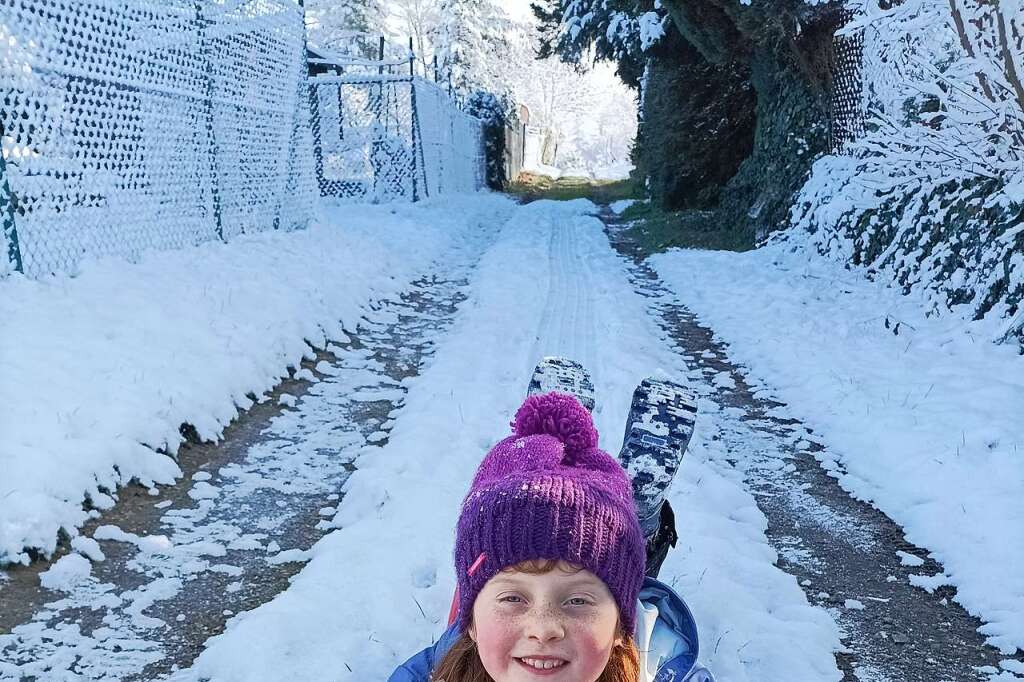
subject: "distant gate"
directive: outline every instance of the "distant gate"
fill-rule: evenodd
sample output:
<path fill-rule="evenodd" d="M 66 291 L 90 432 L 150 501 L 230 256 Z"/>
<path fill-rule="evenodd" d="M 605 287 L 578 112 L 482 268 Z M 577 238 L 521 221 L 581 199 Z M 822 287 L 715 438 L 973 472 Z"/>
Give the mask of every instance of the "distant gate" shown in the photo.
<path fill-rule="evenodd" d="M 439 85 L 413 74 L 412 61 L 375 61 L 329 56 L 310 49 L 309 97 L 312 122 L 315 173 L 321 196 L 353 201 L 417 200 L 446 193 L 473 191 L 482 187 L 485 178 L 481 121 L 463 112 Z"/>

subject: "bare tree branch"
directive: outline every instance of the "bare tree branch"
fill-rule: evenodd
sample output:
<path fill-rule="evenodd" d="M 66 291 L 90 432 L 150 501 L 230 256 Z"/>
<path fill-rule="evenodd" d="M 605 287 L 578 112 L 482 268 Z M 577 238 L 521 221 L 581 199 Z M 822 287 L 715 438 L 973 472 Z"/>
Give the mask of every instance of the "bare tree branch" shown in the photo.
<path fill-rule="evenodd" d="M 976 55 L 974 48 L 966 32 L 966 28 L 961 11 L 956 0 L 948 0 L 955 26 L 960 39 L 961 45 L 970 58 L 974 59 Z M 986 75 L 982 71 L 977 71 L 975 75 L 979 81 L 981 87 L 987 98 L 991 101 L 996 101 L 988 82 Z"/>

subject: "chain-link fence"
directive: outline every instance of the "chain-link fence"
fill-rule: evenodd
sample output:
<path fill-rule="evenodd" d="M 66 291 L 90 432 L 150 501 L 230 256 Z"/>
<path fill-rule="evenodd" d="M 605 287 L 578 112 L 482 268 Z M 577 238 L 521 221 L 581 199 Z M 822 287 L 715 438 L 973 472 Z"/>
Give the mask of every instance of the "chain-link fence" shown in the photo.
<path fill-rule="evenodd" d="M 472 191 L 482 186 L 484 162 L 479 120 L 463 113 L 443 89 L 411 73 L 408 62 L 364 61 L 359 68 L 330 66 L 307 51 L 301 0 L 141 0 L 127 4 L 96 0 L 0 0 L 0 275 L 15 269 L 30 276 L 75 272 L 83 258 L 112 255 L 134 260 L 145 249 L 183 247 L 214 239 L 228 240 L 242 233 L 299 229 L 310 221 L 318 193 L 353 200 L 415 200 L 453 191 Z"/>
<path fill-rule="evenodd" d="M 302 8 L 293 0 L 223 2 L 168 0 L 126 3 L 41 0 L 0 0 L 0 78 L 3 84 L 3 157 L 2 210 L 10 265 L 30 275 L 74 271 L 83 257 L 109 255 L 133 258 L 146 248 L 173 248 L 254 231 L 301 228 L 309 220 L 313 192 L 310 145 L 307 102 L 300 91 L 305 69 Z"/>
<path fill-rule="evenodd" d="M 314 73 L 309 82 L 315 172 L 321 195 L 351 201 L 417 200 L 450 192 L 474 191 L 482 186 L 484 178 L 484 153 L 481 122 L 460 110 L 448 93 L 436 84 L 414 75 L 412 65 L 401 62 L 366 62 L 342 59 L 313 59 Z M 401 69 L 409 69 L 406 74 L 394 73 Z"/>
<path fill-rule="evenodd" d="M 835 36 L 833 43 L 832 86 L 830 105 L 831 109 L 831 126 L 830 145 L 832 153 L 841 153 L 846 144 L 861 137 L 865 131 L 865 118 L 863 98 L 863 61 L 864 39 L 862 30 L 848 34 L 842 33 Z M 841 25 L 847 24 L 855 15 L 849 8 L 843 8 Z"/>

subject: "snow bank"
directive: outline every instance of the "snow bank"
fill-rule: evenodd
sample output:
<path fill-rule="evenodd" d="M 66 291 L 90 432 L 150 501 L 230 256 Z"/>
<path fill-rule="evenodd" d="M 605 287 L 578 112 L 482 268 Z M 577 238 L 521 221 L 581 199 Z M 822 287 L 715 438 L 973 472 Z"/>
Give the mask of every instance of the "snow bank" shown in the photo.
<path fill-rule="evenodd" d="M 333 521 L 336 529 L 312 547 L 312 559 L 278 598 L 231 621 L 227 632 L 212 639 L 193 667 L 171 678 L 177 681 L 384 680 L 398 664 L 442 634 L 454 588 L 452 557 L 454 527 L 462 498 L 485 450 L 509 432 L 508 421 L 522 400 L 534 364 L 545 354 L 565 354 L 582 361 L 593 374 L 598 404 L 594 414 L 604 449 L 617 453 L 633 389 L 644 375 L 685 375 L 683 359 L 672 352 L 645 311 L 648 301 L 634 293 L 619 258 L 610 248 L 590 201 L 539 202 L 520 207 L 482 260 L 451 331 L 437 343 L 436 353 L 420 376 L 410 381 L 406 401 L 384 448 L 368 448 L 357 461 Z M 686 535 L 667 563 L 665 575 L 689 600 L 701 629 L 704 659 L 731 682 L 777 679 L 839 680 L 832 652 L 840 646 L 837 628 L 824 611 L 808 605 L 795 579 L 773 566 L 776 556 L 763 537 L 766 521 L 714 437 L 716 412 L 705 404 L 696 438 L 673 490 L 673 501 Z"/>
<path fill-rule="evenodd" d="M 930 550 L 946 573 L 928 583 L 956 585 L 958 602 L 988 623 L 980 631 L 1006 654 L 1024 644 L 1024 505 L 1024 359 L 1007 347 L 990 344 L 992 323 L 966 323 L 952 315 L 928 318 L 920 311 L 927 309 L 919 295 L 904 296 L 819 257 L 774 246 L 743 254 L 679 250 L 651 257 L 652 264 L 683 301 L 728 343 L 733 360 L 751 368 L 751 375 L 763 381 L 824 439 L 827 448 L 822 455 L 844 488 L 877 506 L 906 529 L 908 540 Z"/>
<path fill-rule="evenodd" d="M 182 441 L 178 426 L 190 422 L 203 439 L 216 439 L 239 411 L 252 405 L 246 394 L 261 395 L 286 376 L 286 366 L 296 366 L 311 353 L 306 340 L 318 346 L 341 335 L 344 325 L 355 325 L 365 302 L 403 288 L 463 233 L 510 210 L 511 202 L 498 196 L 447 197 L 443 203 L 328 209 L 321 223 L 295 233 L 264 233 L 177 251 L 147 253 L 137 265 L 111 259 L 84 264 L 80 276 L 30 280 L 17 275 L 0 280 L 0 368 L 0 562 L 28 562 L 27 548 L 53 552 L 59 528 L 72 535 L 88 517 L 83 501 L 103 510 L 113 505 L 117 487 L 134 478 L 146 485 L 171 482 L 181 474 L 173 459 L 157 450 L 174 454 Z"/>

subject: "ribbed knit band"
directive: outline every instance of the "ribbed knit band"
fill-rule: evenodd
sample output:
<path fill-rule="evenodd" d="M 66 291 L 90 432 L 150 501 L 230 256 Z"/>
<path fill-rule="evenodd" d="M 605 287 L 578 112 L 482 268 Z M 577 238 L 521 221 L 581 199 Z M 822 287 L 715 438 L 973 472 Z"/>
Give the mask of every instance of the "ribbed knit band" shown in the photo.
<path fill-rule="evenodd" d="M 571 396 L 553 393 L 529 398 L 517 414 L 516 434 L 501 441 L 485 456 L 463 505 L 457 529 L 455 565 L 459 587 L 459 626 L 464 631 L 471 622 L 473 604 L 482 587 L 502 569 L 527 560 L 540 559 L 562 560 L 585 568 L 601 578 L 618 604 L 621 621 L 627 632 L 634 630 L 637 598 L 643 579 L 645 563 L 645 542 L 637 521 L 630 480 L 617 461 L 596 447 L 597 437 L 588 412 Z"/>

